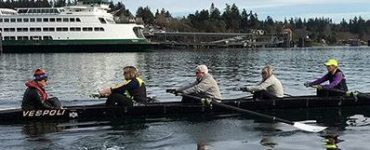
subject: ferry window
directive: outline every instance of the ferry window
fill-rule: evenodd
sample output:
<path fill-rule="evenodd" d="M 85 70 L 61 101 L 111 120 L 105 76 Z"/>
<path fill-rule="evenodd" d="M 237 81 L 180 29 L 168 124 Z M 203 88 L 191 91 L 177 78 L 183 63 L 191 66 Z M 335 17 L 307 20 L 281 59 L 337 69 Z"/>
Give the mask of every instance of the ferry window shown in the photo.
<path fill-rule="evenodd" d="M 81 28 L 77 27 L 76 30 L 77 31 L 81 31 Z"/>
<path fill-rule="evenodd" d="M 21 9 L 17 11 L 19 12 L 17 13 L 27 13 L 27 9 Z"/>
<path fill-rule="evenodd" d="M 70 21 L 71 22 L 75 22 L 75 18 L 70 18 L 69 22 Z"/>
<path fill-rule="evenodd" d="M 17 18 L 17 22 L 22 22 L 22 18 Z"/>
<path fill-rule="evenodd" d="M 43 31 L 47 32 L 48 30 L 49 32 L 49 28 L 43 28 Z"/>
<path fill-rule="evenodd" d="M 22 28 L 23 33 L 24 32 L 28 32 L 28 28 Z"/>
<path fill-rule="evenodd" d="M 23 18 L 23 22 L 29 22 L 29 19 L 27 18 Z"/>
<path fill-rule="evenodd" d="M 41 36 L 31 36 L 30 39 L 33 40 L 40 40 L 41 38 Z"/>
<path fill-rule="evenodd" d="M 76 18 L 76 22 L 81 22 L 80 18 Z"/>
<path fill-rule="evenodd" d="M 68 22 L 69 19 L 67 18 L 63 18 L 63 22 Z"/>
<path fill-rule="evenodd" d="M 145 38 L 143 34 L 143 29 L 138 27 L 134 27 L 134 30 L 133 28 L 135 35 L 139 38 Z"/>
<path fill-rule="evenodd" d="M 9 32 L 9 28 L 4 28 L 4 32 Z"/>
<path fill-rule="evenodd" d="M 43 18 L 43 22 L 49 22 L 49 18 Z"/>
<path fill-rule="evenodd" d="M 49 32 L 50 30 L 51 32 L 56 30 L 54 29 L 56 28 L 49 28 Z"/>
<path fill-rule="evenodd" d="M 35 9 L 31 9 L 30 8 L 29 13 L 36 13 L 36 10 Z"/>
<path fill-rule="evenodd" d="M 2 30 L 2 28 L 0 28 L 0 33 Z"/>
<path fill-rule="evenodd" d="M 22 28 L 17 28 L 17 32 L 22 32 Z"/>
<path fill-rule="evenodd" d="M 75 31 L 75 28 L 71 27 L 70 30 L 71 31 Z"/>
<path fill-rule="evenodd" d="M 41 28 L 36 28 L 37 33 L 38 32 L 41 32 Z"/>
<path fill-rule="evenodd" d="M 4 19 L 0 18 L 0 22 L 3 22 L 3 20 Z"/>
<path fill-rule="evenodd" d="M 18 35 L 17 40 L 28 40 L 28 36 L 19 36 Z"/>
<path fill-rule="evenodd" d="M 104 18 L 99 18 L 99 20 L 102 24 L 106 24 L 106 22 Z"/>
<path fill-rule="evenodd" d="M 10 19 L 6 18 L 5 17 L 4 22 L 9 22 L 9 20 Z"/>
<path fill-rule="evenodd" d="M 37 8 L 36 13 L 41 13 L 41 11 L 42 10 L 38 9 Z"/>
<path fill-rule="evenodd" d="M 50 36 L 43 36 L 43 40 L 52 40 L 52 37 Z"/>
<path fill-rule="evenodd" d="M 62 31 L 68 31 L 68 28 L 62 28 Z"/>
<path fill-rule="evenodd" d="M 55 18 L 50 18 L 49 21 L 51 22 L 55 22 Z"/>
<path fill-rule="evenodd" d="M 30 28 L 30 32 L 35 32 L 36 30 L 36 28 Z"/>
<path fill-rule="evenodd" d="M 10 21 L 12 22 L 16 22 L 16 19 L 15 18 L 11 18 Z"/>
<path fill-rule="evenodd" d="M 42 18 L 36 18 L 37 23 L 38 22 L 42 22 Z"/>
<path fill-rule="evenodd" d="M 83 28 L 83 31 L 92 31 L 93 30 L 92 27 L 87 27 Z"/>
<path fill-rule="evenodd" d="M 107 21 L 108 22 L 112 24 L 116 23 L 114 21 L 114 20 L 108 18 L 106 19 Z"/>
<path fill-rule="evenodd" d="M 42 9 L 41 12 L 44 13 L 48 13 L 48 10 L 46 9 Z"/>
<path fill-rule="evenodd" d="M 104 31 L 104 28 L 100 27 L 96 27 L 95 26 L 94 31 Z"/>
<path fill-rule="evenodd" d="M 61 18 L 57 18 L 56 20 L 57 22 L 61 22 L 63 20 Z"/>
<path fill-rule="evenodd" d="M 30 22 L 35 22 L 35 18 L 30 18 Z"/>
<path fill-rule="evenodd" d="M 56 28 L 56 31 L 62 31 L 62 28 Z"/>
<path fill-rule="evenodd" d="M 4 40 L 15 40 L 15 36 L 4 36 Z"/>
<path fill-rule="evenodd" d="M 15 32 L 15 28 L 10 28 L 10 32 Z"/>

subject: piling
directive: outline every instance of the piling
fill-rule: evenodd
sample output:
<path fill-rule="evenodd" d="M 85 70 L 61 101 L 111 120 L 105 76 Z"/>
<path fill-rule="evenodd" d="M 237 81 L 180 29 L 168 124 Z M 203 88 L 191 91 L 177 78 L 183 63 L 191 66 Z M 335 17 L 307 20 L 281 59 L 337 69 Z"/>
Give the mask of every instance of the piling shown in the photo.
<path fill-rule="evenodd" d="M 1 56 L 3 52 L 2 41 L 2 33 L 0 31 L 0 54 Z"/>

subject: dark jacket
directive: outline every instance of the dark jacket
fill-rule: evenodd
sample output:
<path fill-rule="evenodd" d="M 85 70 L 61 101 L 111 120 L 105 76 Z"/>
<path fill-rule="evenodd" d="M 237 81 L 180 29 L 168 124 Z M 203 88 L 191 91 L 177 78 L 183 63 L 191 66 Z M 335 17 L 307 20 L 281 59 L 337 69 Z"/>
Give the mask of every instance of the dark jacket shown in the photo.
<path fill-rule="evenodd" d="M 136 101 L 136 102 L 145 103 L 147 102 L 146 86 L 143 80 L 139 78 L 134 78 L 136 79 L 129 80 L 127 83 L 117 87 L 113 88 L 112 89 L 112 93 L 116 93 L 125 95 L 125 96 L 130 98 Z"/>
<path fill-rule="evenodd" d="M 42 101 L 40 96 L 36 89 L 37 88 L 28 87 L 25 92 L 23 97 L 22 104 L 22 109 L 25 110 L 45 109 L 52 109 L 53 107 L 48 103 Z"/>
<path fill-rule="evenodd" d="M 321 78 L 314 81 L 309 84 L 311 85 L 315 85 L 320 84 L 328 80 L 329 80 L 329 84 L 327 85 L 322 85 L 323 89 L 337 89 L 345 91 L 348 91 L 348 88 L 346 83 L 346 79 L 343 73 L 340 69 L 337 69 L 335 73 L 334 74 L 328 73 Z"/>

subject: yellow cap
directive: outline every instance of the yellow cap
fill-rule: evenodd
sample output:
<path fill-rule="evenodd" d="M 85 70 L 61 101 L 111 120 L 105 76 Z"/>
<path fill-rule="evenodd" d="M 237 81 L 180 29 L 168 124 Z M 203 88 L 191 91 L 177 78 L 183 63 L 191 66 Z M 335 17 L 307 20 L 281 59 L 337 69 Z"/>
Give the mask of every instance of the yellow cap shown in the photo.
<path fill-rule="evenodd" d="M 337 67 L 338 65 L 338 64 L 337 60 L 333 59 L 330 59 L 323 65 L 327 66 L 331 66 L 332 65 Z"/>

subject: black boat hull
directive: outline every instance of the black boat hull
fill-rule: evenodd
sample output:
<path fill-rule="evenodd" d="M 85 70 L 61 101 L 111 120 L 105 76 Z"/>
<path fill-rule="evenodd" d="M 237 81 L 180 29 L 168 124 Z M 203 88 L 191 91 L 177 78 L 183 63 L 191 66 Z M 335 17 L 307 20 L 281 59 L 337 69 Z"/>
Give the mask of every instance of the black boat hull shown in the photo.
<path fill-rule="evenodd" d="M 179 102 L 156 102 L 143 105 L 138 105 L 127 107 L 106 107 L 102 104 L 81 106 L 68 106 L 64 109 L 56 110 L 39 110 L 23 111 L 20 109 L 9 109 L 0 111 L 0 123 L 6 123 L 27 121 L 58 120 L 62 121 L 71 120 L 109 120 L 117 118 L 122 119 L 135 117 L 156 116 L 167 116 L 181 114 L 208 113 L 218 113 L 231 112 L 231 111 L 219 106 L 206 106 L 199 104 L 186 104 Z M 359 106 L 370 106 L 370 96 L 366 94 L 361 94 L 357 98 L 351 97 L 322 97 L 310 96 L 288 97 L 270 100 L 260 100 L 258 101 L 250 99 L 235 99 L 223 100 L 222 103 L 233 106 L 249 110 L 266 111 L 284 109 L 284 110 L 288 109 L 327 108 L 336 108 Z"/>

